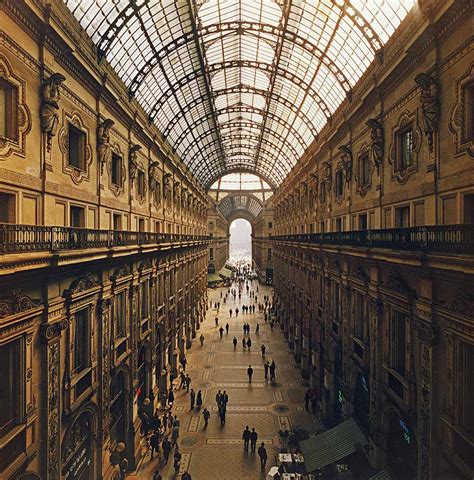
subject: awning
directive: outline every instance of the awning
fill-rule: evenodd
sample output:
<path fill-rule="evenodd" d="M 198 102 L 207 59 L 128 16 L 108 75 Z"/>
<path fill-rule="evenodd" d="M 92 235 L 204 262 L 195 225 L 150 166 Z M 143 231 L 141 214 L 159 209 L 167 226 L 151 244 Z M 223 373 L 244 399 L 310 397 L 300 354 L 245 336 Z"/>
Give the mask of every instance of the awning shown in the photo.
<path fill-rule="evenodd" d="M 355 420 L 352 417 L 331 429 L 318 435 L 311 435 L 309 439 L 300 442 L 301 451 L 305 459 L 305 465 L 307 472 L 311 473 L 317 470 L 344 458 L 358 450 L 362 447 L 368 445 L 367 439 Z"/>
<path fill-rule="evenodd" d="M 210 284 L 220 282 L 222 281 L 222 278 L 218 275 L 214 273 L 210 274 L 208 274 L 208 284 Z"/>
<path fill-rule="evenodd" d="M 219 275 L 220 275 L 225 278 L 231 278 L 232 276 L 232 271 L 224 267 L 219 271 Z"/>
<path fill-rule="evenodd" d="M 370 477 L 369 480 L 392 480 L 392 477 L 389 471 L 384 469 L 384 470 L 381 471 Z"/>

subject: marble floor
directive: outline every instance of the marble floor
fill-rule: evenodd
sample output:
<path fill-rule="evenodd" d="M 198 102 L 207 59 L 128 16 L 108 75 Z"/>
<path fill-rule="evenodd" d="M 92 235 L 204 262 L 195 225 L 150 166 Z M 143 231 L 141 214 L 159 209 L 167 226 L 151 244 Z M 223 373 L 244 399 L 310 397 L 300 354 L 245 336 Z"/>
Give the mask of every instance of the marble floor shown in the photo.
<path fill-rule="evenodd" d="M 233 300 L 229 294 L 227 303 L 223 304 L 220 294 L 227 292 L 226 288 L 208 290 L 209 301 L 212 305 L 187 355 L 187 371 L 191 377 L 194 391 L 202 390 L 204 403 L 211 413 L 209 424 L 205 431 L 201 411 L 190 411 L 189 395 L 184 389 L 176 390 L 173 411 L 181 420 L 179 442 L 182 458 L 180 475 L 187 470 L 194 480 L 249 480 L 265 478 L 265 474 L 261 472 L 258 456 L 245 453 L 243 448 L 242 433 L 245 426 L 254 427 L 258 434 L 258 446 L 263 440 L 269 453 L 266 471 L 274 464 L 279 445 L 278 430 L 298 426 L 310 431 L 319 430 L 320 426 L 317 418 L 304 410 L 305 383 L 298 370 L 279 326 L 275 326 L 272 332 L 269 324 L 264 323 L 263 313 L 241 314 L 241 307 L 255 302 L 246 293 L 245 288 L 241 299 Z M 225 425 L 220 427 L 215 396 L 218 389 L 227 391 L 229 398 Z M 145 457 L 133 478 L 151 478 L 156 468 L 156 460 Z M 276 361 L 276 382 L 265 381 L 263 365 L 265 360 Z M 246 321 L 251 324 L 252 352 L 242 349 L 243 325 Z M 222 340 L 215 324 L 216 315 L 219 319 L 219 326 L 229 323 L 229 334 L 224 333 Z M 164 479 L 174 479 L 171 459 L 167 468 L 160 472 Z M 273 295 L 270 288 L 259 285 L 258 300 L 263 301 L 263 295 Z M 250 364 L 254 370 L 252 384 L 248 384 L 247 369 Z M 238 317 L 229 318 L 229 307 L 235 310 L 237 306 L 240 311 Z M 232 340 L 235 334 L 238 340 L 237 349 L 233 349 Z M 219 314 L 214 307 L 216 301 L 222 302 Z M 205 338 L 204 345 L 200 346 L 199 337 L 202 332 Z M 261 343 L 266 345 L 265 359 L 261 353 Z M 257 322 L 260 327 L 259 335 L 254 334 Z M 251 289 L 256 290 L 257 284 L 254 279 Z"/>

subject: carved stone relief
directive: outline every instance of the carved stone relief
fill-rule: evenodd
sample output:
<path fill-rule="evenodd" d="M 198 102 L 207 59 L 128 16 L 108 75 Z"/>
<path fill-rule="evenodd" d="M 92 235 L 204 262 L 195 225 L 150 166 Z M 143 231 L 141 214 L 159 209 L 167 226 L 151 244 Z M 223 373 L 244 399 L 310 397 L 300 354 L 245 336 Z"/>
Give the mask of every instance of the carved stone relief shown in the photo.
<path fill-rule="evenodd" d="M 47 434 L 48 442 L 48 479 L 53 480 L 60 479 L 60 400 L 59 372 L 60 370 L 59 357 L 59 341 L 57 340 L 48 345 L 48 435 Z"/>
<path fill-rule="evenodd" d="M 33 300 L 28 296 L 22 293 L 21 289 L 16 289 L 11 292 L 10 296 L 0 299 L 0 319 L 12 315 L 27 311 L 31 309 L 36 308 L 40 305 L 40 301 Z"/>
<path fill-rule="evenodd" d="M 0 159 L 8 158 L 13 153 L 17 153 L 22 155 L 26 155 L 26 136 L 31 128 L 31 115 L 26 102 L 26 84 L 24 80 L 14 74 L 12 69 L 6 58 L 0 54 L 0 78 L 4 80 L 8 84 L 13 86 L 15 90 L 16 103 L 11 106 L 16 107 L 15 111 L 8 112 L 12 117 L 14 131 L 9 135 L 4 137 L 0 135 Z"/>
<path fill-rule="evenodd" d="M 465 152 L 472 157 L 474 157 L 474 143 L 471 138 L 468 137 L 466 130 L 467 124 L 467 120 L 466 116 L 468 111 L 467 106 L 467 91 L 466 87 L 474 81 L 474 62 L 467 73 L 456 82 L 456 100 L 452 108 L 450 116 L 449 127 L 450 132 L 455 136 L 456 154 L 461 154 Z"/>
<path fill-rule="evenodd" d="M 51 152 L 52 138 L 56 135 L 59 122 L 59 111 L 60 92 L 59 87 L 66 79 L 61 73 L 53 73 L 50 77 L 43 82 L 41 91 L 42 95 L 41 108 L 41 131 L 46 134 L 46 147 L 48 152 Z"/>
<path fill-rule="evenodd" d="M 100 172 L 102 176 L 103 174 L 104 166 L 110 161 L 111 157 L 112 151 L 110 143 L 110 130 L 114 124 L 114 121 L 110 119 L 106 119 L 101 123 L 99 124 L 97 134 L 97 147 L 98 163 L 100 167 Z"/>
<path fill-rule="evenodd" d="M 141 146 L 137 144 L 131 144 L 129 150 L 129 178 L 132 182 L 135 180 L 138 170 L 139 166 L 138 159 L 138 152 L 141 148 Z"/>
<path fill-rule="evenodd" d="M 415 81 L 420 88 L 421 91 L 420 100 L 424 126 L 423 130 L 427 137 L 430 152 L 433 152 L 433 141 L 434 133 L 437 132 L 440 113 L 440 107 L 438 95 L 438 85 L 435 79 L 426 73 L 420 73 L 415 77 Z"/>
<path fill-rule="evenodd" d="M 384 135 L 384 131 L 382 125 L 375 119 L 369 119 L 366 124 L 370 129 L 370 133 L 371 139 L 370 148 L 372 155 L 372 159 L 377 169 L 378 173 L 380 173 L 380 167 L 383 163 L 384 151 L 385 144 Z"/>

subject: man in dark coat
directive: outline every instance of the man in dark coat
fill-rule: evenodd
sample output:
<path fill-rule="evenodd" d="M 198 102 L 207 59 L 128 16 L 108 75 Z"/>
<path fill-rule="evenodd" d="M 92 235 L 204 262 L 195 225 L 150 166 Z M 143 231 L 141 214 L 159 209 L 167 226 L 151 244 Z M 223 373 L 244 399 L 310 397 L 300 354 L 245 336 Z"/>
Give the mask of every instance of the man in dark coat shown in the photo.
<path fill-rule="evenodd" d="M 252 430 L 250 433 L 251 452 L 251 453 L 255 454 L 256 452 L 256 445 L 258 437 L 258 435 L 254 428 L 252 428 Z"/>
<path fill-rule="evenodd" d="M 249 383 L 251 383 L 253 374 L 253 369 L 250 364 L 247 370 L 247 372 L 249 379 Z"/>
<path fill-rule="evenodd" d="M 267 460 L 267 452 L 264 445 L 263 441 L 258 449 L 258 454 L 260 458 L 261 470 L 263 471 L 265 468 Z"/>
<path fill-rule="evenodd" d="M 249 426 L 246 426 L 244 431 L 243 432 L 242 438 L 244 442 L 244 449 L 247 453 L 248 452 L 250 439 L 250 433 Z"/>

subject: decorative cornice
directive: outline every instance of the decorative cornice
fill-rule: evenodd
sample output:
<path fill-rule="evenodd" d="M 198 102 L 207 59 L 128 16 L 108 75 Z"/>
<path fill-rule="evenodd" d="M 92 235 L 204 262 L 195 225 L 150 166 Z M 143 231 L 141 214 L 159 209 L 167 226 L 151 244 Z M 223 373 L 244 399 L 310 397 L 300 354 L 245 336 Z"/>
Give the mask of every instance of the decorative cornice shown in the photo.
<path fill-rule="evenodd" d="M 32 300 L 28 295 L 22 294 L 21 289 L 16 289 L 11 292 L 10 296 L 0 299 L 0 319 L 8 316 L 13 315 L 33 309 L 39 307 L 41 304 L 39 300 Z"/>

